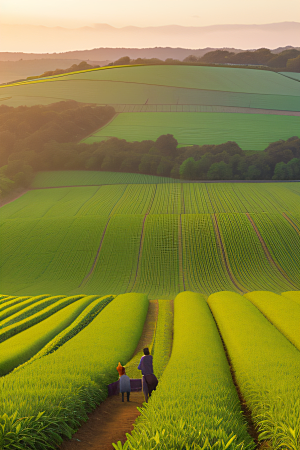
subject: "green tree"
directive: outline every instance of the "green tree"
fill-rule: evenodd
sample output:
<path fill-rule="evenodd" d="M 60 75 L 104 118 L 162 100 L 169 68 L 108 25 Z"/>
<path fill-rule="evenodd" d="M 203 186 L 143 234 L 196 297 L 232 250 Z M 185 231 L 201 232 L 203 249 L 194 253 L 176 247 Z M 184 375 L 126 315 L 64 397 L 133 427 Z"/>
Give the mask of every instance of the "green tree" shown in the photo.
<path fill-rule="evenodd" d="M 221 161 L 222 162 L 214 163 L 212 164 L 207 174 L 207 178 L 210 180 L 229 180 L 233 178 L 232 169 L 230 165 L 231 164 L 226 164 L 225 162 Z"/>
<path fill-rule="evenodd" d="M 196 163 L 193 157 L 189 157 L 191 158 L 186 159 L 181 165 L 179 169 L 180 178 L 182 179 L 191 180 L 195 179 L 196 175 Z"/>

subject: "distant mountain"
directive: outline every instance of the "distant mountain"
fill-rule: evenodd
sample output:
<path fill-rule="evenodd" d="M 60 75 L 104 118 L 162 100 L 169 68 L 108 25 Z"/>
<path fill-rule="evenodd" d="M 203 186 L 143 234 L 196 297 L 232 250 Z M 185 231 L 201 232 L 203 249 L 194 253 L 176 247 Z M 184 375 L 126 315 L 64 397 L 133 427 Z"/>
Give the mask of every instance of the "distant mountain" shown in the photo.
<path fill-rule="evenodd" d="M 109 47 L 119 48 L 121 43 L 124 47 L 132 48 L 175 47 L 195 49 L 209 47 L 213 49 L 218 48 L 231 48 L 252 49 L 264 47 L 271 48 L 290 46 L 300 47 L 300 22 L 284 22 L 278 23 L 259 25 L 218 25 L 202 27 L 188 27 L 176 25 L 143 28 L 131 26 L 120 28 L 116 28 L 106 24 L 97 24 L 92 27 L 88 26 L 74 29 L 27 25 L 1 25 L 1 43 L 0 50 L 7 52 L 27 52 L 42 53 L 65 52 L 90 48 Z M 92 57 L 93 60 L 116 59 L 120 55 L 110 58 L 106 56 Z"/>

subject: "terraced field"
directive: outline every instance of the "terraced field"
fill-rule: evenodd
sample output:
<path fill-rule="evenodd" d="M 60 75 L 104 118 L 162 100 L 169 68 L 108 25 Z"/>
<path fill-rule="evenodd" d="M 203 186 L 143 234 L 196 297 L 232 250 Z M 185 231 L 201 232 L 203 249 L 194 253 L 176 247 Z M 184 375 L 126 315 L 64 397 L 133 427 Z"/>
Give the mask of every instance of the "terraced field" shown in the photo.
<path fill-rule="evenodd" d="M 245 150 L 262 150 L 271 142 L 298 134 L 300 123 L 300 86 L 296 74 L 282 74 L 264 70 L 186 66 L 161 66 L 144 66 L 105 68 L 62 75 L 0 87 L 0 102 L 11 106 L 43 104 L 48 104 L 62 100 L 73 99 L 79 102 L 113 105 L 118 115 L 110 124 L 87 138 L 85 142 L 94 142 L 113 136 L 130 140 L 156 139 L 162 134 L 172 133 L 181 145 L 196 144 L 214 144 L 235 140 Z"/>
<path fill-rule="evenodd" d="M 39 174 L 34 182 L 35 189 L 1 208 L 0 241 L 2 255 L 0 270 L 0 292 L 4 295 L 58 295 L 103 295 L 139 292 L 147 294 L 151 298 L 172 299 L 182 290 L 190 290 L 208 295 L 221 290 L 229 290 L 244 293 L 255 290 L 271 290 L 277 293 L 300 289 L 300 258 L 299 219 L 300 193 L 297 183 L 166 183 L 164 179 L 154 185 L 152 177 L 133 175 L 138 184 L 126 184 L 128 174 L 98 174 L 86 172 L 86 184 L 98 182 L 99 186 L 84 186 L 84 171 L 79 174 L 79 187 L 44 188 L 60 184 L 64 174 L 46 173 L 45 182 Z M 70 172 L 64 181 L 75 183 L 79 172 Z"/>

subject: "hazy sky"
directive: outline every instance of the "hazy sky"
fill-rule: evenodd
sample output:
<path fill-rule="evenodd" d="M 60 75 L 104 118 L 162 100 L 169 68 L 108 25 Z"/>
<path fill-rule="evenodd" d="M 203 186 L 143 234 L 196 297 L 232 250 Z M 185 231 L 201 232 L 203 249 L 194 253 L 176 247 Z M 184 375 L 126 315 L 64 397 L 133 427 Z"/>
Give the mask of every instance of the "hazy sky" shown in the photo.
<path fill-rule="evenodd" d="M 300 22 L 300 0 L 286 0 L 282 1 L 270 0 L 182 0 L 107 0 L 103 1 L 93 0 L 0 0 L 0 22 L 8 24 L 33 24 L 37 25 L 75 27 L 100 23 L 106 23 L 116 27 L 121 27 L 130 25 L 141 26 L 154 26 L 175 24 L 189 26 L 202 26 L 220 24 L 261 24 L 288 21 Z"/>

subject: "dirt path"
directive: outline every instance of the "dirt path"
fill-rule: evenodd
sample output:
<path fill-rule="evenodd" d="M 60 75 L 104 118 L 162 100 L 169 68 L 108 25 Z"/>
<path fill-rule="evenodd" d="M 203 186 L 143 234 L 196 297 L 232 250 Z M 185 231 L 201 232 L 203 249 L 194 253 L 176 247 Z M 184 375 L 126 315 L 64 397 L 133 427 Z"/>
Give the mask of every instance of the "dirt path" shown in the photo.
<path fill-rule="evenodd" d="M 98 406 L 94 412 L 89 415 L 88 421 L 81 426 L 77 433 L 74 434 L 71 440 L 63 443 L 59 448 L 62 450 L 113 450 L 112 443 L 117 443 L 117 441 L 125 442 L 126 438 L 126 434 L 132 431 L 134 422 L 140 413 L 136 408 L 141 406 L 144 399 L 142 392 L 133 392 L 130 396 L 130 403 L 125 400 L 123 404 L 120 395 L 107 398 L 103 403 Z"/>
<path fill-rule="evenodd" d="M 90 414 L 88 419 L 72 437 L 70 441 L 65 441 L 59 448 L 62 450 L 113 450 L 112 443 L 116 443 L 120 440 L 123 444 L 126 440 L 126 434 L 132 431 L 134 422 L 140 414 L 136 407 L 141 407 L 144 400 L 143 392 L 132 392 L 130 395 L 130 402 L 127 404 L 126 394 L 124 404 L 121 400 L 121 395 L 118 395 L 109 397 L 102 403 Z M 128 364 L 129 366 L 132 360 L 135 366 L 137 365 L 136 355 L 147 345 L 152 341 L 158 314 L 158 300 L 153 300 L 149 302 L 149 308 L 141 338 L 138 344 L 132 359 Z M 130 368 L 127 373 L 129 374 Z"/>

